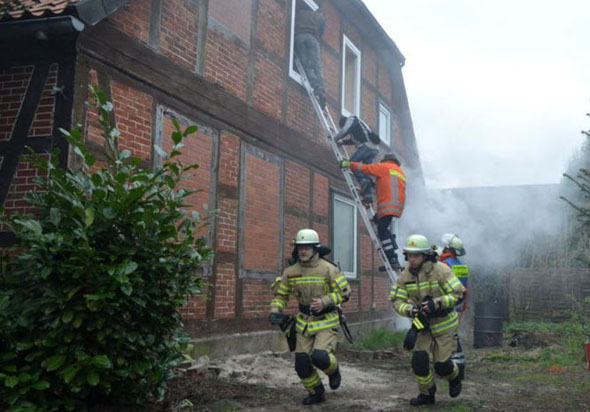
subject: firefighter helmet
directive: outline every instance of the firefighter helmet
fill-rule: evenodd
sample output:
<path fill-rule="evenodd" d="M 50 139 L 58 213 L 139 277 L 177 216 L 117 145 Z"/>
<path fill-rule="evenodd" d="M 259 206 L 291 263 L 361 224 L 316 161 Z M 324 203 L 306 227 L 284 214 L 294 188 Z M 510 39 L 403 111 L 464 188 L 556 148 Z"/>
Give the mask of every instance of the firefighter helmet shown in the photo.
<path fill-rule="evenodd" d="M 403 250 L 406 253 L 428 253 L 431 249 L 428 239 L 424 235 L 415 234 L 409 236 L 406 241 L 406 244 Z"/>
<path fill-rule="evenodd" d="M 297 245 L 319 245 L 320 243 L 318 234 L 315 230 L 311 229 L 301 229 L 297 234 L 294 243 Z"/>
<path fill-rule="evenodd" d="M 464 249 L 463 243 L 459 237 L 455 234 L 447 233 L 442 236 L 443 248 L 448 248 L 454 250 L 457 256 L 462 256 L 466 254 L 465 247 Z"/>

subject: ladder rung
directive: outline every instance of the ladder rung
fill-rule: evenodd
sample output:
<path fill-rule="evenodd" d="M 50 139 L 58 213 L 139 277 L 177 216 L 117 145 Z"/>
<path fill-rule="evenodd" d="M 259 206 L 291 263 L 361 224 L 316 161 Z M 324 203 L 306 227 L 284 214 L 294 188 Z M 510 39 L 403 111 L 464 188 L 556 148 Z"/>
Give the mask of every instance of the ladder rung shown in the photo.
<path fill-rule="evenodd" d="M 352 171 L 343 169 L 342 171 L 346 182 L 356 204 L 362 219 L 366 227 L 375 249 L 376 249 L 386 269 L 392 284 L 396 283 L 397 274 L 392 268 L 372 225 L 371 220 L 374 214 L 372 207 L 370 207 L 371 215 L 371 219 L 362 203 L 362 202 L 355 184 L 354 184 Z M 323 112 L 313 92 L 299 58 L 296 57 L 295 63 L 314 108 L 324 128 L 329 133 L 328 141 L 334 154 L 339 162 L 348 159 L 348 155 L 343 148 L 344 155 L 339 146 L 335 141 L 333 137 L 337 134 L 338 130 L 330 113 L 328 107 Z"/>

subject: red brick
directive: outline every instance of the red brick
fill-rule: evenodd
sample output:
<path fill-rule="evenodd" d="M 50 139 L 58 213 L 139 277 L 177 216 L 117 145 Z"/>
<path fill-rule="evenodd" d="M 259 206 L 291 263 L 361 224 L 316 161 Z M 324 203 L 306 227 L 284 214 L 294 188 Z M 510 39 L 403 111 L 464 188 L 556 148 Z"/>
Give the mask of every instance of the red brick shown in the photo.
<path fill-rule="evenodd" d="M 121 133 L 119 143 L 120 149 L 128 149 L 132 151 L 133 155 L 145 159 L 150 159 L 152 150 L 152 123 L 151 125 L 153 100 L 151 96 L 144 92 L 134 89 L 128 85 L 112 79 L 111 84 L 111 91 L 113 103 L 115 107 L 115 117 L 117 127 Z M 137 117 L 150 120 L 147 124 L 143 123 L 141 124 L 132 120 Z"/>
<path fill-rule="evenodd" d="M 255 76 L 252 102 L 255 108 L 276 119 L 280 119 L 281 111 L 282 90 L 283 88 L 282 69 L 270 60 L 266 58 L 261 54 L 257 52 L 255 64 Z"/>
<path fill-rule="evenodd" d="M 245 268 L 258 270 L 273 271 L 278 271 L 280 230 L 279 212 L 280 192 L 279 187 L 280 181 L 279 166 L 247 153 L 245 163 L 245 192 L 246 198 L 244 207 L 244 236 L 246 240 L 243 251 L 243 264 Z"/>
<path fill-rule="evenodd" d="M 231 318 L 235 316 L 235 309 L 236 273 L 236 267 L 232 264 L 218 264 L 216 274 L 215 307 L 215 318 Z"/>
<path fill-rule="evenodd" d="M 280 3 L 275 0 L 260 0 L 258 6 L 257 33 L 256 37 L 261 47 L 277 56 L 283 57 L 287 55 L 285 50 L 287 26 L 288 21 L 284 3 Z"/>
<path fill-rule="evenodd" d="M 35 116 L 28 133 L 29 136 L 36 136 L 51 135 L 53 126 L 53 113 L 55 109 L 55 97 L 51 94 L 53 87 L 57 85 L 58 64 L 52 64 L 44 87 L 40 101 L 37 107 Z"/>
<path fill-rule="evenodd" d="M 294 208 L 308 215 L 310 196 L 310 173 L 307 168 L 291 161 L 287 161 L 285 164 L 285 202 L 286 206 Z"/>
<path fill-rule="evenodd" d="M 243 304 L 243 311 L 242 313 L 244 318 L 264 318 L 268 315 L 270 300 L 271 302 L 273 296 L 270 287 L 270 282 L 265 280 L 251 279 L 244 279 L 243 284 L 243 294 L 242 298 Z"/>
<path fill-rule="evenodd" d="M 33 71 L 33 66 L 17 66 L 13 67 L 7 67 L 0 70 L 0 107 L 10 106 L 11 110 L 2 109 L 0 112 L 0 124 L 6 125 L 0 129 L 0 141 L 7 141 L 11 139 L 12 130 L 21 105 Z"/>
<path fill-rule="evenodd" d="M 364 121 L 374 130 L 378 130 L 377 125 L 377 98 L 374 92 L 370 88 L 366 87 L 361 87 L 361 114 Z"/>
<path fill-rule="evenodd" d="M 207 80 L 218 84 L 229 92 L 243 100 L 246 100 L 247 69 L 248 63 L 248 51 L 236 42 L 229 39 L 212 29 L 209 29 L 207 37 L 204 75 Z"/>
<path fill-rule="evenodd" d="M 321 5 L 321 10 L 326 19 L 326 26 L 325 31 L 322 37 L 323 41 L 337 53 L 340 54 L 341 46 L 340 24 L 341 19 L 339 13 L 332 4 L 333 2 L 342 0 L 332 0 L 330 1 L 324 1 Z"/>
<path fill-rule="evenodd" d="M 144 43 L 148 42 L 150 26 L 151 0 L 136 0 L 124 6 L 108 18 L 116 28 L 124 33 L 139 40 Z"/>
<path fill-rule="evenodd" d="M 162 9 L 160 31 L 160 52 L 178 64 L 187 68 L 192 71 L 196 68 L 198 24 L 199 16 L 198 2 L 190 0 L 167 0 L 162 3 Z"/>
<path fill-rule="evenodd" d="M 329 179 L 325 176 L 321 174 L 316 172 L 313 176 L 313 183 L 314 191 L 312 211 L 316 215 L 328 217 L 329 213 Z"/>

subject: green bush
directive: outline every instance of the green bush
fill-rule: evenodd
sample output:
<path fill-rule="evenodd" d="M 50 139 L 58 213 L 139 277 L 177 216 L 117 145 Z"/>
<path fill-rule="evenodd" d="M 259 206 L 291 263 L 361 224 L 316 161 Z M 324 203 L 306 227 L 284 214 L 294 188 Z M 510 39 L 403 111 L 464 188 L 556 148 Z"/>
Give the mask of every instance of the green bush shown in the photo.
<path fill-rule="evenodd" d="M 29 194 L 28 199 L 36 211 L 36 217 L 12 215 L 6 221 L 17 237 L 9 262 L 5 256 L 0 278 L 0 410 L 7 406 L 13 411 L 84 410 L 89 406 L 105 402 L 121 405 L 142 402 L 151 397 L 164 395 L 166 381 L 188 340 L 178 310 L 200 286 L 198 268 L 211 254 L 203 239 L 197 239 L 195 234 L 201 225 L 197 214 L 187 215 L 185 211 L 187 197 L 193 193 L 182 189 L 179 184 L 197 165 L 184 166 L 178 159 L 184 138 L 197 130 L 195 125 L 182 131 L 177 122 L 172 136 L 174 147 L 169 155 L 156 148 L 163 158 L 162 167 L 154 171 L 139 168 L 140 159 L 133 158 L 128 150 L 119 151 L 117 143 L 118 132 L 109 122 L 113 106 L 99 90 L 92 89 L 106 143 L 106 166 L 99 170 L 96 160 L 83 144 L 80 128 L 63 132 L 79 164 L 75 171 L 58 168 L 56 153 L 49 160 L 33 154 L 36 164 L 47 177 L 38 180 L 41 190 Z"/>

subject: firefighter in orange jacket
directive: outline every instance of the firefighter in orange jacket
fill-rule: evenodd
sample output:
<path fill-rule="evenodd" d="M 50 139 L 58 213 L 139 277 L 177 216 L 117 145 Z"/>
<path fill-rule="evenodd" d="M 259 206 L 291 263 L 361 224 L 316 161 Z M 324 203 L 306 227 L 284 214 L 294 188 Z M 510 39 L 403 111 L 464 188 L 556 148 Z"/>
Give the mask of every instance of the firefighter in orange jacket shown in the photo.
<path fill-rule="evenodd" d="M 372 176 L 376 177 L 377 207 L 376 217 L 377 217 L 377 227 L 378 235 L 385 253 L 393 269 L 401 269 L 395 250 L 398 248 L 395 237 L 389 229 L 392 219 L 401 217 L 404 208 L 405 200 L 405 195 L 406 177 L 401 167 L 400 161 L 392 154 L 385 154 L 381 163 L 368 164 L 346 161 L 341 161 L 341 167 L 346 168 L 350 167 L 353 171 L 357 171 Z"/>

